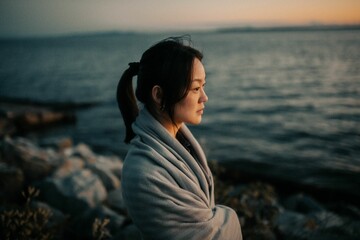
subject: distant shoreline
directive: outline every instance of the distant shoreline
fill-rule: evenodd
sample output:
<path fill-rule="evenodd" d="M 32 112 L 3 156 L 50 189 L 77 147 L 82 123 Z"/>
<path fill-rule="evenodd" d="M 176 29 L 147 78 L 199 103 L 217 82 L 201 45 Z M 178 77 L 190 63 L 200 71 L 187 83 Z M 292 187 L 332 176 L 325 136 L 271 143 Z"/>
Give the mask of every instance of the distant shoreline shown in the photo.
<path fill-rule="evenodd" d="M 183 29 L 183 30 L 152 31 L 123 31 L 119 30 L 109 31 L 103 31 L 79 32 L 59 34 L 52 35 L 16 36 L 0 36 L 0 41 L 16 40 L 29 39 L 37 39 L 60 38 L 70 38 L 104 36 L 132 35 L 151 34 L 175 34 L 182 33 L 186 32 L 190 34 L 199 33 L 246 33 L 269 32 L 293 32 L 316 31 L 355 31 L 360 30 L 360 22 L 359 24 L 345 25 L 320 25 L 284 26 L 260 27 L 249 26 L 235 27 L 221 27 L 204 30 L 199 29 L 195 30 L 194 29 L 190 30 Z"/>
<path fill-rule="evenodd" d="M 357 25 L 318 25 L 310 26 L 306 25 L 302 26 L 287 26 L 265 27 L 238 27 L 220 28 L 216 30 L 216 32 L 223 33 L 228 33 L 247 32 L 245 33 L 254 32 L 285 32 L 306 31 L 334 31 L 355 30 L 360 30 L 360 24 L 355 24 Z"/>

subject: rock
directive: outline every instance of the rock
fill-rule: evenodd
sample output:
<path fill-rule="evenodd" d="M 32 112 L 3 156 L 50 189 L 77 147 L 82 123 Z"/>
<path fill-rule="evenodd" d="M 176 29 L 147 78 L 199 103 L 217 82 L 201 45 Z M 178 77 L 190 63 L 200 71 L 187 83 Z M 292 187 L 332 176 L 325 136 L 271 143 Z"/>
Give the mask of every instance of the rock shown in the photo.
<path fill-rule="evenodd" d="M 307 237 L 306 240 L 354 240 L 358 239 L 359 236 L 347 236 L 340 232 L 329 231 L 323 232 L 325 231 L 320 231 L 316 232 Z"/>
<path fill-rule="evenodd" d="M 103 232 L 109 231 L 110 234 L 113 235 L 120 231 L 126 219 L 124 216 L 118 214 L 112 210 L 104 206 L 99 206 L 93 209 L 89 209 L 82 214 L 77 217 L 72 225 L 73 226 L 74 234 L 77 238 L 86 239 L 92 239 L 93 234 L 92 232 L 94 222 L 96 225 L 95 219 L 99 219 L 101 221 L 108 218 L 109 222 L 103 229 L 99 230 Z"/>
<path fill-rule="evenodd" d="M 302 238 L 309 235 L 309 231 L 305 228 L 307 221 L 308 220 L 306 216 L 302 214 L 290 211 L 284 211 L 280 213 L 279 214 L 276 221 L 276 228 L 281 236 L 282 238 L 280 239 L 305 239 L 307 238 Z M 314 225 L 314 228 L 316 228 L 316 225 Z"/>
<path fill-rule="evenodd" d="M 122 190 L 121 187 L 117 189 L 110 192 L 109 193 L 107 198 L 106 203 L 109 207 L 125 215 L 127 214 L 127 210 L 125 204 L 122 194 Z"/>
<path fill-rule="evenodd" d="M 275 240 L 277 239 L 275 233 L 269 228 L 265 226 L 261 226 L 257 225 L 249 231 L 249 230 L 243 232 L 243 238 L 247 240 Z"/>
<path fill-rule="evenodd" d="M 248 229 L 254 228 L 254 226 L 267 226 L 271 229 L 274 225 L 274 223 L 278 213 L 280 211 L 280 207 L 278 204 L 276 192 L 272 186 L 261 182 L 257 182 L 246 185 L 240 185 L 236 186 L 228 193 L 228 197 L 224 204 L 234 209 L 238 213 L 239 219 L 245 232 Z"/>
<path fill-rule="evenodd" d="M 69 137 L 60 137 L 62 138 L 56 137 L 52 137 L 54 138 L 50 138 L 42 139 L 40 142 L 41 147 L 51 148 L 61 153 L 70 148 L 73 147 L 73 140 Z"/>
<path fill-rule="evenodd" d="M 359 218 L 356 220 L 347 221 L 345 225 L 344 224 L 343 229 L 348 236 L 352 236 L 353 238 L 354 239 L 359 238 L 360 234 L 360 220 Z"/>
<path fill-rule="evenodd" d="M 277 219 L 277 227 L 278 231 L 283 238 L 284 239 L 338 239 L 340 233 L 341 236 L 349 235 L 344 232 L 345 223 L 342 218 L 335 214 L 330 212 L 324 211 L 311 213 L 307 215 L 302 214 L 291 211 L 285 211 L 280 213 Z"/>
<path fill-rule="evenodd" d="M 122 161 L 119 157 L 115 156 L 106 156 L 98 155 L 93 152 L 89 146 L 83 143 L 79 143 L 73 148 L 68 148 L 64 150 L 64 153 L 65 157 L 75 156 L 84 159 L 87 168 L 88 167 L 94 169 L 94 168 L 102 170 L 106 169 L 107 170 L 111 172 L 120 179 L 121 177 L 121 173 L 123 165 Z"/>
<path fill-rule="evenodd" d="M 96 156 L 93 152 L 89 146 L 83 143 L 79 143 L 75 148 L 66 152 L 69 157 L 69 155 L 76 156 L 83 158 L 86 164 L 96 163 Z"/>
<path fill-rule="evenodd" d="M 47 227 L 50 228 L 58 228 L 64 224 L 66 220 L 66 216 L 60 211 L 57 209 L 50 206 L 46 203 L 38 201 L 34 201 L 30 204 L 32 208 L 36 208 L 45 209 L 51 212 L 50 216 L 49 221 L 47 224 Z"/>
<path fill-rule="evenodd" d="M 121 231 L 112 238 L 114 240 L 140 240 L 142 239 L 140 230 L 133 224 L 131 224 L 127 226 Z"/>
<path fill-rule="evenodd" d="M 318 226 L 322 229 L 326 229 L 336 227 L 341 227 L 345 224 L 344 223 L 343 219 L 339 216 L 333 213 L 326 211 L 322 211 L 320 212 L 316 212 L 312 214 L 308 215 L 315 220 Z"/>
<path fill-rule="evenodd" d="M 31 130 L 40 128 L 44 128 L 44 126 L 47 126 L 62 123 L 73 123 L 76 119 L 74 114 L 70 112 L 66 112 L 52 111 L 45 109 L 38 109 L 34 110 L 29 110 L 22 112 L 12 113 L 12 120 L 20 131 L 25 132 Z"/>
<path fill-rule="evenodd" d="M 64 153 L 65 156 L 74 158 L 75 157 L 84 159 L 85 164 L 85 168 L 89 169 L 100 178 L 108 191 L 115 189 L 120 187 L 120 181 L 119 179 L 121 175 L 122 166 L 123 166 L 122 162 L 119 158 L 115 156 L 111 156 L 107 157 L 95 154 L 88 145 L 81 143 L 74 148 L 65 150 Z"/>
<path fill-rule="evenodd" d="M 39 148 L 33 143 L 27 139 L 23 138 L 19 138 L 13 139 L 9 138 L 5 138 L 3 150 L 4 157 L 6 162 L 12 165 L 14 165 L 22 169 L 26 178 L 29 180 L 38 180 L 42 179 L 47 176 L 51 173 L 53 169 L 60 164 L 62 160 L 61 156 L 51 149 L 44 150 Z"/>
<path fill-rule="evenodd" d="M 110 191 L 116 189 L 120 187 L 120 181 L 110 170 L 105 167 L 107 166 L 102 166 L 99 164 L 90 164 L 86 167 L 89 169 L 100 178 L 105 187 L 107 191 Z"/>
<path fill-rule="evenodd" d="M 75 156 L 80 157 L 84 159 L 86 164 L 89 165 L 94 165 L 100 168 L 104 168 L 109 170 L 115 174 L 119 178 L 121 177 L 121 173 L 123 165 L 122 161 L 119 157 L 115 156 L 107 156 L 97 155 L 93 152 L 89 146 L 83 143 L 78 143 L 74 148 L 70 148 L 65 150 L 64 153 L 66 157 Z"/>
<path fill-rule="evenodd" d="M 354 219 L 359 219 L 360 221 L 360 208 L 352 204 L 344 204 L 343 202 L 340 202 L 336 203 L 329 204 L 328 207 L 331 211 L 346 217 Z"/>
<path fill-rule="evenodd" d="M 60 139 L 57 144 L 57 149 L 60 151 L 64 151 L 64 150 L 72 147 L 73 145 L 73 140 L 70 138 L 62 138 L 64 139 Z"/>
<path fill-rule="evenodd" d="M 64 178 L 49 178 L 40 185 L 40 192 L 43 199 L 52 206 L 59 209 L 64 212 L 74 215 L 78 214 L 88 209 L 96 206 L 106 199 L 107 193 L 105 188 L 99 178 L 89 170 L 83 169 L 72 173 Z"/>
<path fill-rule="evenodd" d="M 283 205 L 286 209 L 296 212 L 304 213 L 305 214 L 313 212 L 321 212 L 325 210 L 323 206 L 314 199 L 312 197 L 302 194 L 299 194 L 291 196 L 284 200 Z"/>
<path fill-rule="evenodd" d="M 123 166 L 123 162 L 119 157 L 115 156 L 100 156 L 102 155 L 98 156 L 96 162 L 94 163 L 96 166 L 103 167 L 106 169 L 107 169 L 117 176 L 120 180 L 121 178 L 121 174 Z"/>
<path fill-rule="evenodd" d="M 44 128 L 50 126 L 58 124 L 74 123 L 76 120 L 75 114 L 73 112 L 52 110 L 51 108 L 43 107 L 30 104 L 28 101 L 18 102 L 18 103 L 10 101 L 11 102 L 0 102 L 0 134 L 11 135 L 15 133 L 24 133 L 30 131 Z"/>
<path fill-rule="evenodd" d="M 52 176 L 55 178 L 62 178 L 67 176 L 75 172 L 84 168 L 85 164 L 83 159 L 79 157 L 73 156 L 70 157 L 64 160 L 63 164 L 58 168 L 56 170 L 53 174 Z"/>
<path fill-rule="evenodd" d="M 15 126 L 11 121 L 4 117 L 0 117 L 0 138 L 7 136 L 9 136 L 13 135 L 16 131 L 16 127 Z"/>
<path fill-rule="evenodd" d="M 360 221 L 354 221 L 354 219 L 347 219 L 340 216 L 334 213 L 327 211 L 321 211 L 323 212 L 318 212 L 311 214 L 309 214 L 309 218 L 313 220 L 316 224 L 316 228 L 311 234 L 308 239 L 317 240 L 335 240 L 339 239 L 346 240 L 358 239 L 360 235 Z"/>
<path fill-rule="evenodd" d="M 6 163 L 2 162 L 0 162 L 0 193 L 1 199 L 11 199 L 20 193 L 23 187 L 24 181 L 24 175 L 21 169 L 17 168 L 18 167 L 11 166 Z"/>

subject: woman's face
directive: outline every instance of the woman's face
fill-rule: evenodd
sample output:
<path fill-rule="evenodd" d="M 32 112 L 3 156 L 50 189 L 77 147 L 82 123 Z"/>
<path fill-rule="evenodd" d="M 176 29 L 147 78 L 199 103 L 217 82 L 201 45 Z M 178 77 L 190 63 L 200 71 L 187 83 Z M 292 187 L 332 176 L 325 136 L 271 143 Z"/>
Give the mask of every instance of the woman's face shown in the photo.
<path fill-rule="evenodd" d="M 208 98 L 204 90 L 205 82 L 206 84 L 205 77 L 205 70 L 203 65 L 199 59 L 195 58 L 193 65 L 192 80 L 189 90 L 185 98 L 184 98 L 179 102 L 175 105 L 174 114 L 174 119 L 175 123 L 179 126 L 183 123 L 196 124 L 200 124 L 204 110 L 205 104 L 208 100 Z"/>

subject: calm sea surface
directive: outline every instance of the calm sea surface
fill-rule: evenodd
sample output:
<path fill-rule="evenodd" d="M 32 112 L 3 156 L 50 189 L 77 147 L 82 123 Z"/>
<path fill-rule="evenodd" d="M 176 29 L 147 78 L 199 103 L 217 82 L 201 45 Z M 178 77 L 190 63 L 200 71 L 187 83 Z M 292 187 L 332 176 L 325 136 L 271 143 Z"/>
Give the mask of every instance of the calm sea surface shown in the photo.
<path fill-rule="evenodd" d="M 333 184 L 348 191 L 355 191 L 360 185 L 360 31 L 305 31 L 301 32 L 209 33 L 192 34 L 193 44 L 205 54 L 204 63 L 207 73 L 207 93 L 209 97 L 202 124 L 190 127 L 203 146 L 209 159 L 242 163 L 265 163 L 270 169 L 258 169 L 259 172 L 269 172 L 312 184 Z M 86 142 L 98 151 L 119 154 L 122 158 L 126 153 L 127 147 L 123 142 L 124 128 L 115 99 L 115 91 L 119 77 L 130 62 L 139 60 L 143 51 L 156 42 L 169 35 L 163 34 L 109 34 L 104 35 L 8 40 L 0 40 L 0 96 L 30 99 L 40 101 L 73 102 L 98 102 L 94 107 L 76 110 L 78 119 L 75 125 L 51 129 L 45 132 L 29 134 L 30 138 L 39 138 L 44 141 L 63 136 L 71 136 L 77 142 Z"/>

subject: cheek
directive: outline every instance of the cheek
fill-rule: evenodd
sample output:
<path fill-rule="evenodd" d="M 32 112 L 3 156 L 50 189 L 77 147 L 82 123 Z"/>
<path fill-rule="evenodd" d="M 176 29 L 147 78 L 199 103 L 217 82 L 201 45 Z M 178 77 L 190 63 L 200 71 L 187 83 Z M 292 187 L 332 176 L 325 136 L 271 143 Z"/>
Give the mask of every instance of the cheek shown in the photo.
<path fill-rule="evenodd" d="M 183 115 L 186 114 L 188 108 L 187 108 L 185 103 L 180 103 L 182 104 L 178 104 L 175 108 L 175 114 L 179 115 Z"/>
<path fill-rule="evenodd" d="M 178 118 L 182 118 L 188 115 L 191 111 L 190 112 L 190 107 L 188 105 L 186 101 L 183 101 L 181 102 L 176 105 L 174 111 L 175 109 L 175 117 Z"/>
<path fill-rule="evenodd" d="M 180 109 L 183 111 L 188 111 L 195 107 L 196 106 L 195 102 L 191 99 L 188 98 L 183 100 L 179 106 L 179 110 Z"/>
<path fill-rule="evenodd" d="M 182 114 L 183 114 L 190 111 L 191 110 L 196 109 L 198 102 L 198 98 L 196 95 L 192 95 L 188 94 L 187 97 L 178 103 L 177 103 L 175 107 L 175 111 L 179 113 L 182 112 Z"/>

